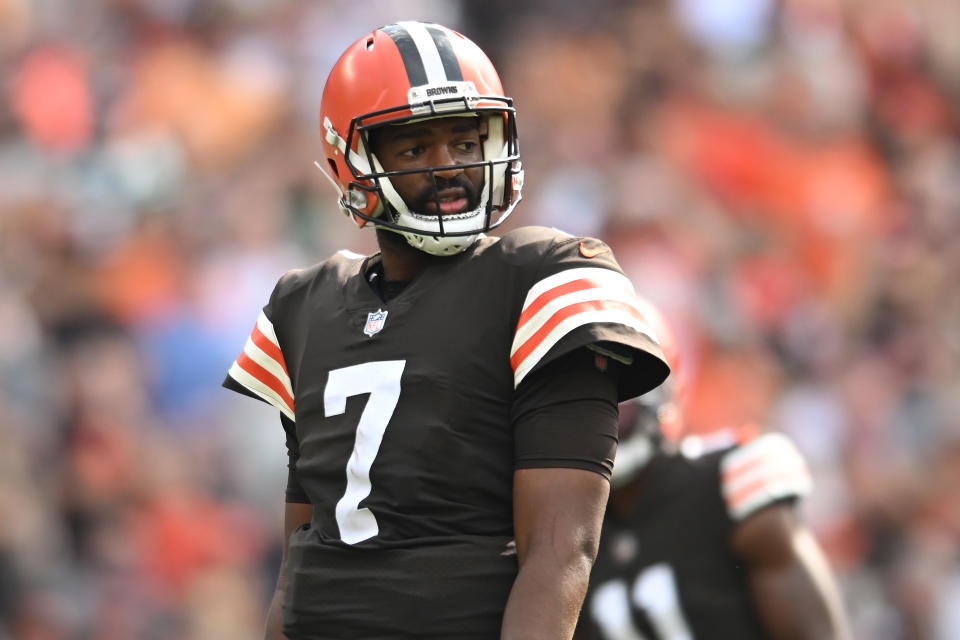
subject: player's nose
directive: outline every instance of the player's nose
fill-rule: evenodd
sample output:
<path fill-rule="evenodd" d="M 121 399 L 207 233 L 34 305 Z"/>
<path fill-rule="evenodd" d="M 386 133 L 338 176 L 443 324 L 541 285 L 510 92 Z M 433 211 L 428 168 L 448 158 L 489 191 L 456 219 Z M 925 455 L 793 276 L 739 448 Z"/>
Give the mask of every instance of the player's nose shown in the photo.
<path fill-rule="evenodd" d="M 445 144 L 439 144 L 434 146 L 431 150 L 430 165 L 436 167 L 451 167 L 447 169 L 434 171 L 434 175 L 439 177 L 448 178 L 458 175 L 463 172 L 463 168 L 455 165 L 460 164 L 451 147 Z"/>

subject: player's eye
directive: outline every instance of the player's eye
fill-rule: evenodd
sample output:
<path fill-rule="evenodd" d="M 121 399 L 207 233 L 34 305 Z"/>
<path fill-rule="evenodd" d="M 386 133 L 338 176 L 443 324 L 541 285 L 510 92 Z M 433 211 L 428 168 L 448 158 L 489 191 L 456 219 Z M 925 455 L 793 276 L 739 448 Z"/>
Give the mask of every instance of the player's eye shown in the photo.
<path fill-rule="evenodd" d="M 422 155 L 425 151 L 425 147 L 422 145 L 416 145 L 401 151 L 400 155 L 406 157 L 416 157 Z"/>

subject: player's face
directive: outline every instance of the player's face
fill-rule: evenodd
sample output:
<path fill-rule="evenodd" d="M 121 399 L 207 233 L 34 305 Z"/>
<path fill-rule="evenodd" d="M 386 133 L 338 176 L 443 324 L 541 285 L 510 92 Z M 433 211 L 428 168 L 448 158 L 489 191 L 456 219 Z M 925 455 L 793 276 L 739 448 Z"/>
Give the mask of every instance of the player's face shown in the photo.
<path fill-rule="evenodd" d="M 431 215 L 447 215 L 473 210 L 479 205 L 480 195 L 484 185 L 484 167 L 460 168 L 455 166 L 483 160 L 481 138 L 484 134 L 485 123 L 474 117 L 447 117 L 382 128 L 371 133 L 371 146 L 386 171 L 395 171 L 450 166 L 456 167 L 431 173 L 426 171 L 391 177 L 391 182 L 412 212 Z"/>

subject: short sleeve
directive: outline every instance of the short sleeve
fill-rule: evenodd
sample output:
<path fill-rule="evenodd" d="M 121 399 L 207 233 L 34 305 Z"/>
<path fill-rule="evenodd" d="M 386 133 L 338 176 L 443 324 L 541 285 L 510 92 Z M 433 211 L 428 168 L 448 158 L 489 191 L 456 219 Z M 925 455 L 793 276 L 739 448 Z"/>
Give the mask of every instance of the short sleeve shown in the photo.
<path fill-rule="evenodd" d="M 721 488 L 728 515 L 734 521 L 741 521 L 768 505 L 784 500 L 801 498 L 812 491 L 812 480 L 806 464 L 798 450 L 787 437 L 779 433 L 767 433 L 743 445 L 730 450 L 721 460 Z"/>
<path fill-rule="evenodd" d="M 550 361 L 585 345 L 622 363 L 623 367 L 619 381 L 619 399 L 624 400 L 644 393 L 659 385 L 669 372 L 654 331 L 645 317 L 630 280 L 624 275 L 607 245 L 596 239 L 565 237 L 547 252 L 534 280 L 526 292 L 511 344 L 510 363 L 514 373 L 514 383 L 517 387 L 531 372 Z"/>
<path fill-rule="evenodd" d="M 514 433 L 516 469 L 553 467 L 576 468 L 594 471 L 609 479 L 612 471 L 617 442 L 618 424 L 618 407 L 616 401 L 616 366 L 604 357 L 582 348 L 549 364 L 528 377 L 518 389 L 514 399 L 512 414 Z"/>
<path fill-rule="evenodd" d="M 224 387 L 266 402 L 280 410 L 283 415 L 292 421 L 295 420 L 294 396 L 290 378 L 280 343 L 275 332 L 273 319 L 276 313 L 276 289 L 270 302 L 262 309 L 241 352 L 231 366 L 223 383 Z"/>

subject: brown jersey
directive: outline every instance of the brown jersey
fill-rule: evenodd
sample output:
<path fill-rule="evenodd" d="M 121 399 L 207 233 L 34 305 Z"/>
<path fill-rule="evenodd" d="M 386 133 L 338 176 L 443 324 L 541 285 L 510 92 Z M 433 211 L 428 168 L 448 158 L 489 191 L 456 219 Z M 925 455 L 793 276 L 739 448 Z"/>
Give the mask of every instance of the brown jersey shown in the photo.
<path fill-rule="evenodd" d="M 730 536 L 737 525 L 762 509 L 780 501 L 797 499 L 810 491 L 811 481 L 803 459 L 786 436 L 770 433 L 742 445 L 726 446 L 694 456 L 662 452 L 652 459 L 642 478 L 637 500 L 626 514 L 607 508 L 598 556 L 593 571 L 576 638 L 580 640 L 690 640 L 712 638 L 735 638 L 739 640 L 763 640 L 767 638 L 755 610 L 743 565 L 730 549 Z"/>
<path fill-rule="evenodd" d="M 634 302 L 632 287 L 606 246 L 596 240 L 570 237 L 550 229 L 527 227 L 498 238 L 484 237 L 464 252 L 433 264 L 397 296 L 383 303 L 365 279 L 367 258 L 342 252 L 309 269 L 289 272 L 279 281 L 240 357 L 231 368 L 225 385 L 271 403 L 293 422 L 300 450 L 295 475 L 314 507 L 313 522 L 294 533 L 290 542 L 285 630 L 297 637 L 429 637 L 427 631 L 459 637 L 495 637 L 517 564 L 508 544 L 512 539 L 512 478 L 515 467 L 512 422 L 516 389 L 533 371 L 587 344 L 622 363 L 618 382 L 621 399 L 637 395 L 659 384 L 668 373 L 655 339 Z"/>

